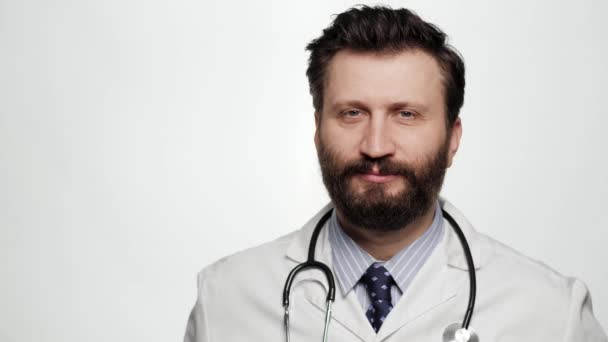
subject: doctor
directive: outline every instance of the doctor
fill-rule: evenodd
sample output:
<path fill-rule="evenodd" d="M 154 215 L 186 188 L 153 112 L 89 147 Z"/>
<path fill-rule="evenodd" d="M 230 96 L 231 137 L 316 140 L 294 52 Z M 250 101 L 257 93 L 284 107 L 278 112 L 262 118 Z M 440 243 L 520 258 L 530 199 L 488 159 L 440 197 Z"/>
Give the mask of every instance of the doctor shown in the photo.
<path fill-rule="evenodd" d="M 476 231 L 457 208 L 439 195 L 446 169 L 451 166 L 459 146 L 462 130 L 459 114 L 464 95 L 464 64 L 458 53 L 447 44 L 444 33 L 406 9 L 361 6 L 340 13 L 319 38 L 309 43 L 310 58 L 307 72 L 315 110 L 316 131 L 314 138 L 324 183 L 332 200 L 300 229 L 277 240 L 224 258 L 205 268 L 198 274 L 198 297 L 187 324 L 185 342 L 286 341 L 282 295 L 286 277 L 293 268 L 306 260 L 312 233 L 322 216 L 333 208 L 322 228 L 316 244 L 315 259 L 329 266 L 335 278 L 336 289 L 327 341 L 400 341 L 433 342 L 451 340 L 453 336 L 445 337 L 446 327 L 462 322 L 469 298 L 469 270 L 462 246 L 451 223 L 443 217 L 442 209 L 453 217 L 464 233 L 471 250 L 477 282 L 476 304 L 470 324 L 471 341 L 510 342 L 604 342 L 608 341 L 593 314 L 589 292 L 581 281 L 567 277 Z M 295 342 L 323 341 L 326 299 L 329 288 L 326 276 L 318 270 L 306 270 L 295 276 L 290 295 L 290 339 Z"/>

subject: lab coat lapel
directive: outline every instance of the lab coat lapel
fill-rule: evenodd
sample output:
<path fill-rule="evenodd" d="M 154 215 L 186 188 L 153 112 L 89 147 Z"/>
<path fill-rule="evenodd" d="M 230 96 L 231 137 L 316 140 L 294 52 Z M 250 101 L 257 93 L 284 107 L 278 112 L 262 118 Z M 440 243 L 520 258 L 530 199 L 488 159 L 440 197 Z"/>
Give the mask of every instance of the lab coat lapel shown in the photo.
<path fill-rule="evenodd" d="M 377 341 L 381 341 L 416 319 L 443 305 L 447 305 L 458 295 L 468 295 L 469 288 L 467 266 L 461 244 L 448 221 L 444 219 L 444 234 L 441 241 L 424 265 L 384 322 L 378 333 Z M 440 198 L 441 205 L 448 213 L 452 215 L 463 231 L 469 243 L 476 269 L 480 268 L 486 260 L 478 240 L 478 235 L 463 215 L 447 200 Z M 458 322 L 462 318 L 460 314 L 454 318 L 454 322 Z M 461 308 L 463 313 L 465 308 Z"/>
<path fill-rule="evenodd" d="M 456 281 L 449 279 L 453 276 L 441 261 L 440 256 L 433 253 L 426 262 L 408 288 L 387 317 L 378 333 L 378 341 L 381 341 L 409 323 L 449 301 L 456 296 L 458 289 L 461 285 L 461 281 Z"/>
<path fill-rule="evenodd" d="M 344 296 L 337 283 L 336 278 L 336 299 L 332 306 L 332 320 L 341 325 L 355 335 L 362 341 L 371 341 L 377 336 L 369 323 L 363 311 L 354 291 L 350 291 Z M 306 260 L 311 236 L 316 224 L 323 214 L 332 207 L 331 203 L 327 205 L 308 222 L 304 226 L 298 233 L 287 250 L 287 257 L 300 264 Z M 299 278 L 298 283 L 309 281 L 314 281 L 324 285 L 322 290 L 317 286 L 308 286 L 305 291 L 306 299 L 319 310 L 324 313 L 326 308 L 327 282 L 322 272 L 313 270 L 304 272 Z M 315 259 L 326 264 L 335 272 L 332 265 L 331 248 L 328 238 L 328 229 L 326 224 L 319 235 Z M 330 335 L 332 328 L 330 325 Z"/>
<path fill-rule="evenodd" d="M 336 292 L 336 300 L 332 307 L 332 319 L 356 336 L 362 341 L 370 341 L 376 338 L 376 334 L 366 317 L 356 296 L 355 291 L 349 291 L 345 297 L 339 289 Z M 325 312 L 326 306 L 326 298 L 324 293 L 312 293 L 312 291 L 307 294 L 307 299 L 316 307 L 323 312 Z"/>

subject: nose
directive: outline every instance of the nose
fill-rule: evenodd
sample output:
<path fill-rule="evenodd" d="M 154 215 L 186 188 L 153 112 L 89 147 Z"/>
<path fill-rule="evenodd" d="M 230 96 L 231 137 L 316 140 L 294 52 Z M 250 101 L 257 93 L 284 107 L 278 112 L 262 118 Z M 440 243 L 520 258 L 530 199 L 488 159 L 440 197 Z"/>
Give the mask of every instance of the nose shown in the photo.
<path fill-rule="evenodd" d="M 365 130 L 363 138 L 360 145 L 360 152 L 369 158 L 376 159 L 394 155 L 395 151 L 395 145 L 391 137 L 389 124 L 383 116 L 378 115 L 372 116 Z"/>

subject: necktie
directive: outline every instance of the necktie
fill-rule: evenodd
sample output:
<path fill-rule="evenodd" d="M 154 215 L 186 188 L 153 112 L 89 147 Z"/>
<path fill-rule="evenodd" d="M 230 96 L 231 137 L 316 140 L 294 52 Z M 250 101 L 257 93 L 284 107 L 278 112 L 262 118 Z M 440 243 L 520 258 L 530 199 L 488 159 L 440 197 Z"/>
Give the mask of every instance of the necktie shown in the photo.
<path fill-rule="evenodd" d="M 366 313 L 367 318 L 377 333 L 392 308 L 391 287 L 394 282 L 393 278 L 385 267 L 378 263 L 374 263 L 369 267 L 360 280 L 366 289 L 370 299 L 371 304 Z"/>

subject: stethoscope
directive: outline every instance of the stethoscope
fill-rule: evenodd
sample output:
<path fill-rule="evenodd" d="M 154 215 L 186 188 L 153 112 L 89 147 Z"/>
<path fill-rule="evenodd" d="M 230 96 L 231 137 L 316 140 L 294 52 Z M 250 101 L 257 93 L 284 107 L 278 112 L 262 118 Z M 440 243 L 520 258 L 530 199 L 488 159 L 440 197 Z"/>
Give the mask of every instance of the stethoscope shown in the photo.
<path fill-rule="evenodd" d="M 316 225 L 310 241 L 307 261 L 294 267 L 287 277 L 283 292 L 284 322 L 286 341 L 290 342 L 289 319 L 289 297 L 292 284 L 294 279 L 298 272 L 307 269 L 316 269 L 320 270 L 324 273 L 328 283 L 329 288 L 326 299 L 325 322 L 322 342 L 327 342 L 328 331 L 331 318 L 331 308 L 332 304 L 335 300 L 335 283 L 333 274 L 330 268 L 325 264 L 314 259 L 317 240 L 322 228 L 329 218 L 332 212 L 333 208 L 326 212 L 321 218 Z M 443 342 L 479 342 L 479 337 L 469 326 L 474 309 L 476 294 L 476 276 L 474 264 L 470 249 L 464 234 L 453 217 L 442 208 L 443 217 L 451 224 L 460 241 L 465 254 L 468 267 L 470 289 L 467 309 L 462 323 L 455 323 L 450 325 L 444 330 L 443 337 Z"/>

